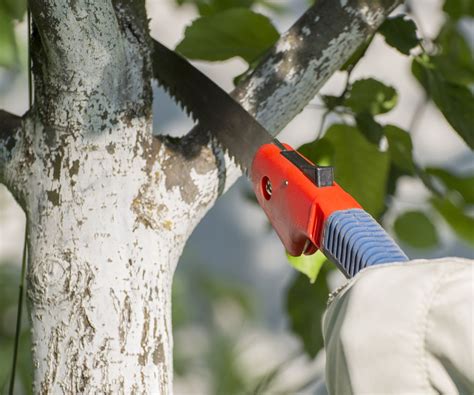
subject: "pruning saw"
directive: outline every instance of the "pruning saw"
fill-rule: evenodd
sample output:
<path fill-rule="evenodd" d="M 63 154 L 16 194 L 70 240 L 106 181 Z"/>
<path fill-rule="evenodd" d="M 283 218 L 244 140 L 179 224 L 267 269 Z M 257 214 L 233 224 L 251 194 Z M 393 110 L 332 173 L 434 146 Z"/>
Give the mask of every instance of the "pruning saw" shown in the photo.
<path fill-rule="evenodd" d="M 315 253 L 319 248 L 349 279 L 366 267 L 381 264 L 408 260 L 407 256 L 378 223 L 358 204 L 356 200 L 335 182 L 333 167 L 316 165 L 288 145 L 282 143 L 275 138 L 237 102 L 216 84 L 177 53 L 154 40 L 154 54 L 159 61 L 154 64 L 154 74 L 160 84 L 198 120 L 199 124 L 209 130 L 236 161 L 251 180 L 256 197 L 289 254 L 296 256 Z"/>

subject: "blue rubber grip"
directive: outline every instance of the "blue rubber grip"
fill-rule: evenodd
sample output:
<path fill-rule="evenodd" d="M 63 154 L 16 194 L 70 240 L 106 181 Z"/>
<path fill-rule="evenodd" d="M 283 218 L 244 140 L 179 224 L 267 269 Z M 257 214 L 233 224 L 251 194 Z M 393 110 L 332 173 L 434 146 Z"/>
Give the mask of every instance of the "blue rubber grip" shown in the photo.
<path fill-rule="evenodd" d="M 330 215 L 326 221 L 324 228 L 322 248 L 323 253 L 335 263 L 344 274 L 348 278 L 352 277 L 365 267 L 387 263 L 407 261 L 408 257 L 403 252 L 395 242 L 385 231 L 368 213 L 361 209 L 352 209 L 346 210 L 336 211 Z"/>

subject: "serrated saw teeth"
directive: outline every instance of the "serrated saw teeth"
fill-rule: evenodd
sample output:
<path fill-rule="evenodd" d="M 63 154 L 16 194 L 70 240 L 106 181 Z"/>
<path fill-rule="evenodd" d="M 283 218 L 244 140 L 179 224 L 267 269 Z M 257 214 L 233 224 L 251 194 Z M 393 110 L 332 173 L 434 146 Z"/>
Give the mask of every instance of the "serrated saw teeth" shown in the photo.
<path fill-rule="evenodd" d="M 185 110 L 195 122 L 205 126 L 217 139 L 222 147 L 227 148 L 228 155 L 234 158 L 242 168 L 247 169 L 251 167 L 254 156 L 260 146 L 273 142 L 274 138 L 262 125 L 226 92 L 185 59 L 175 52 L 170 50 L 158 42 L 154 40 L 154 59 L 158 59 L 153 65 L 153 72 L 159 83 L 170 88 L 170 96 L 178 103 L 182 104 Z"/>
<path fill-rule="evenodd" d="M 194 112 L 186 105 L 185 101 L 181 98 L 180 98 L 175 89 L 166 83 L 157 78 L 157 82 L 179 107 L 182 111 L 186 113 L 187 116 L 191 118 L 194 122 L 198 122 L 198 118 Z"/>

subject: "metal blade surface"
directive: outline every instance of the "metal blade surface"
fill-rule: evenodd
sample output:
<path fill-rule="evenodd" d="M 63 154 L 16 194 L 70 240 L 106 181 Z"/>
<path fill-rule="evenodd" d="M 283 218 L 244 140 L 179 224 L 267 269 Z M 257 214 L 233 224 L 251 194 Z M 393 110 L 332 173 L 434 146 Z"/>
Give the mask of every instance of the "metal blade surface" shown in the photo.
<path fill-rule="evenodd" d="M 226 92 L 182 57 L 158 42 L 154 40 L 154 55 L 157 59 L 153 65 L 154 74 L 158 81 L 168 92 L 174 98 L 188 110 L 201 126 L 209 130 L 228 151 L 245 172 L 249 172 L 255 153 L 261 145 L 274 142 L 274 137 L 252 116 Z"/>

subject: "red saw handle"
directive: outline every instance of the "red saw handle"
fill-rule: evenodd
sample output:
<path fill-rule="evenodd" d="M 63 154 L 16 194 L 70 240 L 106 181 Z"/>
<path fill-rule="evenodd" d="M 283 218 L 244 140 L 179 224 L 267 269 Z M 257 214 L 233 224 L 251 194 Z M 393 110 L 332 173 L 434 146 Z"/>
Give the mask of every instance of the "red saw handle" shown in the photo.
<path fill-rule="evenodd" d="M 257 152 L 253 160 L 251 176 L 257 198 L 290 255 L 313 254 L 318 248 L 336 264 L 345 276 L 352 277 L 365 267 L 395 262 L 407 261 L 408 257 L 385 231 L 353 198 L 334 182 L 332 167 L 316 166 L 288 145 L 283 145 L 275 140 L 274 144 L 263 145 Z"/>
<path fill-rule="evenodd" d="M 266 213 L 287 251 L 292 255 L 311 254 L 321 248 L 322 240 L 323 226 L 327 218 L 335 211 L 361 208 L 354 198 L 333 181 L 332 168 L 316 166 L 303 156 L 288 145 L 264 144 L 257 152 L 253 161 L 251 175 L 254 190 L 259 203 Z"/>

